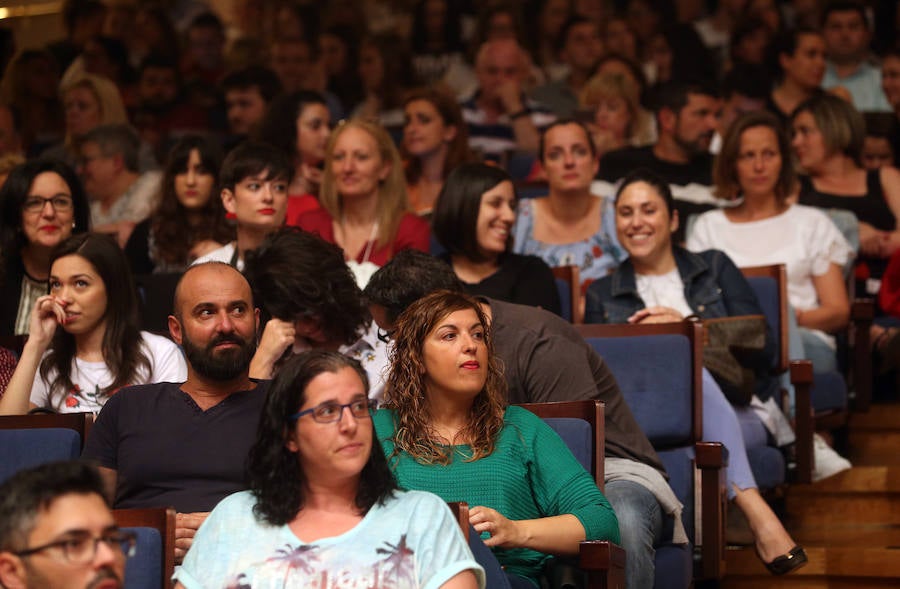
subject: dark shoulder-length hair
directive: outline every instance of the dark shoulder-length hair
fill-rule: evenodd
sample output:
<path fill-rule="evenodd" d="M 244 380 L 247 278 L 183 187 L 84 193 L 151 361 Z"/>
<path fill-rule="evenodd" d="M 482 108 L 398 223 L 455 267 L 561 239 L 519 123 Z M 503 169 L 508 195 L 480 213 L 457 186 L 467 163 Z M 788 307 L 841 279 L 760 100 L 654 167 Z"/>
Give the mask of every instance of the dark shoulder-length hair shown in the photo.
<path fill-rule="evenodd" d="M 256 500 L 253 515 L 272 525 L 284 525 L 293 520 L 304 504 L 308 487 L 308 480 L 297 455 L 286 447 L 289 430 L 295 426 L 297 420 L 290 418 L 305 404 L 307 387 L 314 378 L 323 373 L 335 373 L 347 367 L 354 369 L 362 383 L 362 391 L 368 391 L 368 380 L 365 372 L 357 361 L 336 352 L 316 350 L 295 355 L 287 361 L 270 384 L 258 426 L 256 440 L 248 455 L 247 472 L 250 489 Z M 372 450 L 362 470 L 355 499 L 356 507 L 365 513 L 377 503 L 382 504 L 398 486 L 372 427 Z"/>
<path fill-rule="evenodd" d="M 295 162 L 299 162 L 301 154 L 297 152 L 298 136 L 300 131 L 296 122 L 302 113 L 308 106 L 316 104 L 327 107 L 326 99 L 321 93 L 309 90 L 302 90 L 280 95 L 271 102 L 266 109 L 266 113 L 258 129 L 256 138 L 280 149 L 285 153 L 290 155 Z"/>
<path fill-rule="evenodd" d="M 181 138 L 169 152 L 161 184 L 159 201 L 151 220 L 152 230 L 155 240 L 156 255 L 169 265 L 188 265 L 191 246 L 199 241 L 212 240 L 224 244 L 234 239 L 234 229 L 227 223 L 221 199 L 215 191 L 223 158 L 222 150 L 216 143 L 202 136 L 192 135 Z M 187 211 L 176 195 L 175 188 L 175 177 L 186 172 L 191 152 L 196 149 L 205 172 L 213 176 L 214 180 L 208 200 L 200 212 L 204 221 L 196 226 L 192 225 Z"/>
<path fill-rule="evenodd" d="M 438 242 L 452 255 L 460 255 L 475 261 L 484 261 L 484 256 L 480 251 L 477 239 L 477 222 L 483 194 L 505 181 L 511 182 L 511 178 L 507 172 L 496 166 L 480 163 L 470 163 L 459 166 L 449 174 L 440 193 L 434 209 L 432 221 L 432 230 Z"/>
<path fill-rule="evenodd" d="M 789 140 L 778 119 L 767 110 L 742 114 L 730 125 L 723 139 L 722 147 L 713 165 L 714 194 L 719 198 L 732 199 L 741 195 L 743 191 L 738 178 L 737 165 L 740 155 L 742 134 L 748 129 L 762 127 L 771 129 L 776 136 L 779 153 L 782 161 L 781 169 L 774 190 L 776 199 L 783 203 L 793 190 L 796 178 L 791 159 Z"/>
<path fill-rule="evenodd" d="M 22 248 L 27 245 L 25 235 L 22 230 L 22 208 L 29 195 L 35 178 L 42 173 L 51 172 L 61 177 L 70 190 L 73 202 L 73 223 L 72 234 L 84 233 L 90 229 L 90 211 L 88 201 L 79 178 L 71 167 L 61 161 L 37 159 L 28 161 L 13 168 L 0 191 L 0 254 L 4 262 L 0 265 L 0 279 L 6 267 L 12 260 L 19 258 Z"/>
<path fill-rule="evenodd" d="M 453 126 L 456 130 L 456 135 L 449 143 L 442 171 L 443 178 L 446 179 L 450 172 L 463 163 L 476 161 L 476 157 L 470 149 L 468 143 L 468 128 L 463 118 L 461 108 L 455 98 L 449 91 L 438 88 L 430 87 L 412 90 L 407 94 L 403 104 L 404 108 L 412 102 L 420 100 L 429 102 L 436 110 L 445 126 Z M 406 164 L 405 175 L 408 184 L 414 184 L 421 178 L 422 170 L 421 160 L 410 155 L 401 142 L 401 152 Z"/>
<path fill-rule="evenodd" d="M 303 317 L 317 319 L 328 337 L 347 345 L 356 342 L 370 323 L 370 316 L 357 283 L 345 262 L 341 248 L 324 240 L 319 236 L 294 227 L 285 227 L 265 238 L 260 247 L 247 253 L 244 274 L 251 286 L 254 300 L 263 312 L 265 321 L 272 317 L 291 322 Z"/>
<path fill-rule="evenodd" d="M 427 337 L 447 315 L 456 311 L 472 309 L 484 329 L 488 357 L 487 378 L 483 389 L 475 398 L 469 413 L 469 418 L 463 433 L 468 440 L 472 455 L 466 460 L 474 461 L 492 454 L 504 422 L 504 414 L 507 403 L 507 385 L 494 349 L 489 322 L 476 299 L 461 292 L 441 290 L 429 294 L 410 305 L 398 318 L 394 335 L 394 346 L 390 358 L 391 370 L 386 386 L 385 406 L 395 411 L 397 420 L 394 437 L 395 453 L 406 452 L 418 461 L 427 464 L 449 464 L 453 458 L 444 441 L 436 436 L 431 423 L 426 384 L 427 372 L 424 359 L 424 345 Z"/>
<path fill-rule="evenodd" d="M 767 56 L 768 67 L 777 82 L 783 82 L 785 74 L 785 72 L 779 60 L 782 55 L 793 57 L 798 49 L 801 37 L 806 36 L 816 36 L 822 38 L 824 34 L 818 29 L 807 26 L 800 26 L 792 29 L 784 30 L 777 34 L 768 47 Z"/>
<path fill-rule="evenodd" d="M 91 264 L 102 281 L 106 291 L 105 331 L 102 342 L 102 352 L 104 361 L 113 377 L 113 382 L 99 393 L 108 396 L 123 386 L 138 384 L 137 378 L 142 369 L 148 376 L 152 370 L 151 360 L 143 349 L 139 323 L 138 299 L 127 260 L 124 253 L 112 237 L 104 234 L 83 233 L 69 238 L 58 245 L 51 257 L 51 269 L 56 260 L 66 256 L 77 255 Z M 77 351 L 74 337 L 58 325 L 49 352 L 40 365 L 40 377 L 49 384 L 51 404 L 64 402 L 66 392 L 73 388 L 71 369 Z M 55 371 L 54 378 L 50 382 L 51 371 Z"/>

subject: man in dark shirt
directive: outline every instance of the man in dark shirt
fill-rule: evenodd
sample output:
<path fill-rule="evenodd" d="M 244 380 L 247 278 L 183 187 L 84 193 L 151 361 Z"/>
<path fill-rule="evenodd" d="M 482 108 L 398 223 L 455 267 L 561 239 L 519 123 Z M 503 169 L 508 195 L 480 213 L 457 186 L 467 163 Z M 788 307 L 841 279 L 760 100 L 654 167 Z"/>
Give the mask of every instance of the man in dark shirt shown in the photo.
<path fill-rule="evenodd" d="M 702 213 L 719 205 L 711 194 L 713 157 L 708 150 L 718 126 L 721 105 L 716 89 L 698 84 L 671 82 L 660 86 L 656 96 L 656 114 L 658 137 L 656 144 L 642 147 L 628 147 L 607 153 L 602 159 L 598 179 L 614 183 L 636 168 L 650 169 L 671 185 L 677 211 L 684 225 L 690 215 Z M 683 241 L 683 235 L 679 234 L 676 239 Z"/>
<path fill-rule="evenodd" d="M 249 378 L 249 363 L 255 351 L 258 310 L 254 308 L 249 284 L 239 272 L 225 263 L 211 262 L 190 267 L 176 287 L 174 315 L 168 318 L 171 337 L 183 347 L 188 365 L 188 380 L 183 383 L 163 383 L 135 386 L 121 390 L 107 401 L 88 437 L 83 457 L 98 464 L 116 508 L 174 507 L 178 513 L 176 536 L 176 556 L 179 560 L 189 547 L 193 534 L 210 510 L 224 497 L 245 488 L 244 463 L 254 439 L 265 396 L 265 385 Z"/>

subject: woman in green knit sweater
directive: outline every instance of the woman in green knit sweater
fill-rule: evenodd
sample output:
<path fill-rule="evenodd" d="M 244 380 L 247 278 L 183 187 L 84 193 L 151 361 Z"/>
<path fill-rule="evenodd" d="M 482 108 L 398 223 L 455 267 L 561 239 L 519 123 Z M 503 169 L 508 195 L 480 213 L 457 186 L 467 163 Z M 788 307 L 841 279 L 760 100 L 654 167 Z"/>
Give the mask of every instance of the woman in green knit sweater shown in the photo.
<path fill-rule="evenodd" d="M 563 442 L 543 421 L 524 409 L 506 406 L 506 385 L 490 339 L 487 317 L 476 300 L 463 294 L 439 290 L 412 304 L 398 319 L 386 396 L 386 409 L 377 412 L 374 419 L 377 435 L 402 488 L 431 491 L 447 501 L 465 501 L 471 506 L 470 521 L 503 566 L 513 587 L 535 587 L 546 560 L 552 555 L 577 556 L 579 541 L 599 539 L 619 540 L 618 522 L 611 506 Z"/>

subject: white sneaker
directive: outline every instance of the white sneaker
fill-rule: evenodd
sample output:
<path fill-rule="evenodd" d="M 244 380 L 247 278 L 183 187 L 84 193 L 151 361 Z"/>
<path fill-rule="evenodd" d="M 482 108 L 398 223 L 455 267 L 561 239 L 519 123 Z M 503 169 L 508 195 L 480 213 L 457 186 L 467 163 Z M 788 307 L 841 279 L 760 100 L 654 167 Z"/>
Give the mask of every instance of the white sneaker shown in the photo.
<path fill-rule="evenodd" d="M 817 482 L 843 471 L 851 468 L 851 463 L 846 459 L 841 456 L 832 448 L 827 443 L 817 432 L 814 436 L 814 468 L 812 474 L 812 478 L 813 482 Z"/>

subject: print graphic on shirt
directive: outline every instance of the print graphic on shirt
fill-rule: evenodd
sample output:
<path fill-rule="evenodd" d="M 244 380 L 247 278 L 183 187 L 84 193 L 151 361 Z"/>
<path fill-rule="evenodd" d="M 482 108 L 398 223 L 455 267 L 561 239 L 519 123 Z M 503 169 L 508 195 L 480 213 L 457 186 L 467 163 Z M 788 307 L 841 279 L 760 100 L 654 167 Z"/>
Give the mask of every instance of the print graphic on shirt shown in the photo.
<path fill-rule="evenodd" d="M 96 385 L 93 392 L 82 391 L 81 387 L 77 384 L 73 384 L 66 395 L 65 406 L 70 408 L 75 407 L 80 407 L 84 404 L 90 406 L 89 402 L 95 405 L 100 405 L 104 402 L 100 399 L 103 397 L 110 397 L 118 391 L 121 387 L 103 394 L 98 384 Z"/>
<path fill-rule="evenodd" d="M 237 574 L 226 584 L 226 589 L 256 589 L 288 587 L 303 587 L 314 589 L 356 588 L 361 589 L 404 589 L 418 586 L 414 551 L 407 545 L 406 534 L 402 534 L 396 544 L 384 540 L 381 547 L 376 547 L 374 553 L 384 557 L 374 561 L 369 569 L 353 565 L 348 566 L 344 555 L 339 551 L 312 544 L 294 546 L 286 544 L 265 560 L 248 565 L 245 571 Z"/>

